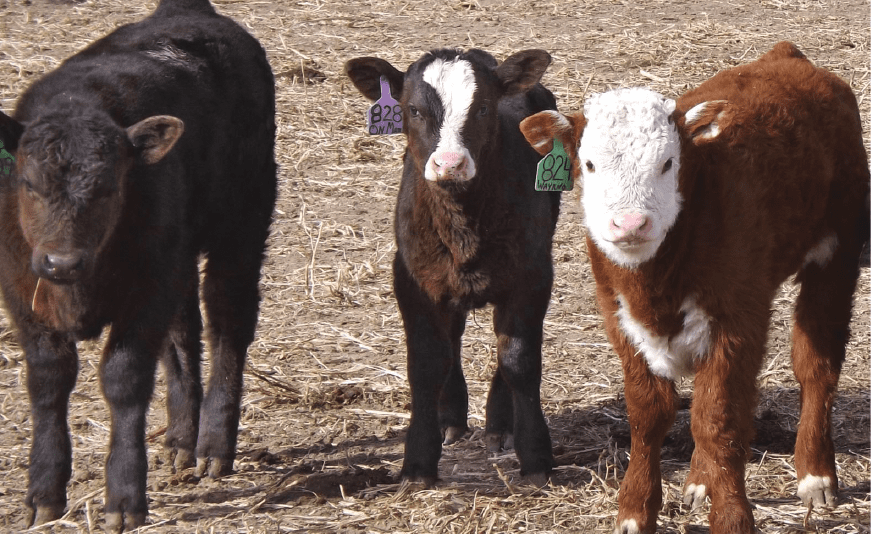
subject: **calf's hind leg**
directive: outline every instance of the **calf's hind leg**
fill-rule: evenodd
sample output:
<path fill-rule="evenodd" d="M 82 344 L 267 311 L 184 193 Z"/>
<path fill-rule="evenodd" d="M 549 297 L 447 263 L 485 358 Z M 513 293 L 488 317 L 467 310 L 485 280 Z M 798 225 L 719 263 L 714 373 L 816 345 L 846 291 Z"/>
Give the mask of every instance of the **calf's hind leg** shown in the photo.
<path fill-rule="evenodd" d="M 505 381 L 501 368 L 497 368 L 492 380 L 486 404 L 486 423 L 485 436 L 487 447 L 490 452 L 497 452 L 513 448 L 514 438 L 514 409 L 511 389 Z"/>
<path fill-rule="evenodd" d="M 209 251 L 203 287 L 203 298 L 208 319 L 208 334 L 211 357 L 211 368 L 204 400 L 202 406 L 196 452 L 197 460 L 196 475 L 201 477 L 207 474 L 214 478 L 231 473 L 235 459 L 244 367 L 248 348 L 254 338 L 260 299 L 258 287 L 265 235 L 262 240 L 223 247 L 218 251 Z"/>
<path fill-rule="evenodd" d="M 839 243 L 831 259 L 822 266 L 812 261 L 799 272 L 796 280 L 802 285 L 795 307 L 792 355 L 793 369 L 801 389 L 801 413 L 795 448 L 795 457 L 799 496 L 805 504 L 832 506 L 836 504 L 838 489 L 832 433 L 832 408 L 848 339 L 853 295 L 859 272 L 859 258 L 862 242 L 857 238 L 853 242 Z"/>
<path fill-rule="evenodd" d="M 198 284 L 195 268 L 193 271 L 192 286 L 170 329 L 168 346 L 162 360 L 167 377 L 168 392 L 167 403 L 168 426 L 165 436 L 164 445 L 173 469 L 183 469 L 193 466 L 199 424 L 202 389 L 200 370 L 202 322 L 199 306 Z"/>

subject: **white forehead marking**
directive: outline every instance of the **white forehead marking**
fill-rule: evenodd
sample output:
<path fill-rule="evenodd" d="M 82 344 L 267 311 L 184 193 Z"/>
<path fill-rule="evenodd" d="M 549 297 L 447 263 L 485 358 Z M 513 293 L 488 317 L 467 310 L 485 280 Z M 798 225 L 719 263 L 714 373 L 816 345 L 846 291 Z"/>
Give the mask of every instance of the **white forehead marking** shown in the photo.
<path fill-rule="evenodd" d="M 610 260 L 626 267 L 632 268 L 653 257 L 665 236 L 676 220 L 682 201 L 678 188 L 678 175 L 680 164 L 680 138 L 671 118 L 676 102 L 645 88 L 625 88 L 591 96 L 584 105 L 584 113 L 587 121 L 578 151 L 578 155 L 582 176 L 582 198 L 587 226 L 594 241 Z M 611 223 L 620 213 L 634 213 L 647 217 L 651 223 L 650 240 L 631 248 L 617 246 L 612 242 Z M 593 171 L 587 168 L 586 162 L 592 163 Z"/>
<path fill-rule="evenodd" d="M 709 353 L 711 339 L 710 318 L 696 303 L 695 298 L 689 296 L 683 303 L 679 311 L 685 314 L 683 328 L 678 334 L 670 338 L 654 334 L 631 314 L 626 299 L 618 293 L 617 298 L 619 304 L 617 314 L 621 328 L 629 340 L 643 356 L 654 374 L 673 380 L 693 374 L 693 360 L 705 357 Z"/>
<path fill-rule="evenodd" d="M 452 129 L 460 130 L 473 100 L 476 87 L 474 72 L 470 63 L 464 60 L 456 60 L 448 62 L 438 57 L 426 67 L 423 74 L 423 80 L 435 89 L 440 98 L 445 110 L 443 129 L 449 124 L 454 125 Z"/>
<path fill-rule="evenodd" d="M 462 153 L 468 154 L 462 142 L 462 131 L 477 88 L 474 73 L 472 66 L 468 61 L 460 60 L 446 61 L 438 57 L 426 67 L 423 74 L 423 80 L 436 91 L 444 107 L 444 117 L 440 129 L 440 140 L 433 154 L 438 154 L 443 152 Z"/>

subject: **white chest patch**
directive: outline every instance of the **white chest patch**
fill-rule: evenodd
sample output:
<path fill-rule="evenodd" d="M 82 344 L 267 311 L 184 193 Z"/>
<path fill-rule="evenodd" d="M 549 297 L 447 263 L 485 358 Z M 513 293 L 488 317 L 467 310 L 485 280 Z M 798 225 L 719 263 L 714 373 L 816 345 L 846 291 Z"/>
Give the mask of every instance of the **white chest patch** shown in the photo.
<path fill-rule="evenodd" d="M 693 374 L 693 360 L 705 357 L 710 349 L 711 337 L 710 326 L 711 318 L 697 306 L 694 297 L 689 297 L 683 302 L 680 311 L 685 314 L 683 329 L 676 335 L 670 338 L 653 334 L 645 325 L 636 320 L 630 311 L 627 302 L 623 296 L 618 294 L 617 298 L 619 305 L 617 313 L 621 329 L 630 341 L 643 356 L 647 362 L 651 372 L 659 376 L 673 380 Z"/>

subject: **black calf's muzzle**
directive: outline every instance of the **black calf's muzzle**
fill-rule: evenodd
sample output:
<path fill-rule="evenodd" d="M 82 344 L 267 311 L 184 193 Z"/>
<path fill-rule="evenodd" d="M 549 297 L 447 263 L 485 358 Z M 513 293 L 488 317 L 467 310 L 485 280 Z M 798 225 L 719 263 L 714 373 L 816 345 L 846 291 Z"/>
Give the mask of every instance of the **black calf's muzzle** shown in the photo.
<path fill-rule="evenodd" d="M 71 283 L 77 281 L 82 275 L 84 271 L 84 254 L 80 251 L 67 251 L 65 252 L 46 252 L 34 255 L 32 266 L 34 271 L 37 276 L 55 283 Z"/>

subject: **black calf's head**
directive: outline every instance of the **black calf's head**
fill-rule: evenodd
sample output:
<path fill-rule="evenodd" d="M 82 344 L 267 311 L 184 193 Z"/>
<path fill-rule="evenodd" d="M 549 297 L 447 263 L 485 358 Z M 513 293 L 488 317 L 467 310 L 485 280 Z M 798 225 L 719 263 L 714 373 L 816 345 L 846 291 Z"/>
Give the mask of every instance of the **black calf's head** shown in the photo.
<path fill-rule="evenodd" d="M 12 181 L 18 197 L 20 228 L 32 251 L 31 266 L 37 276 L 58 283 L 72 283 L 88 275 L 113 232 L 123 208 L 125 187 L 130 169 L 138 163 L 151 164 L 160 160 L 172 147 L 183 131 L 183 122 L 171 116 L 152 116 L 124 129 L 103 112 L 69 105 L 64 111 L 49 112 L 26 124 L 20 124 L 0 112 L 0 132 L 7 147 L 12 147 L 16 163 L 14 173 L 0 178 Z"/>
<path fill-rule="evenodd" d="M 475 49 L 465 52 L 449 49 L 431 51 L 411 65 L 406 73 L 401 72 L 384 60 L 368 57 L 349 60 L 344 71 L 364 96 L 374 101 L 380 97 L 380 76 L 386 76 L 393 94 L 400 102 L 403 113 L 403 126 L 408 138 L 408 149 L 420 173 L 429 181 L 451 180 L 466 181 L 475 177 L 486 147 L 496 138 L 499 126 L 498 103 L 501 97 L 526 91 L 540 80 L 551 60 L 546 51 L 528 50 L 514 54 L 500 64 L 488 53 Z"/>

